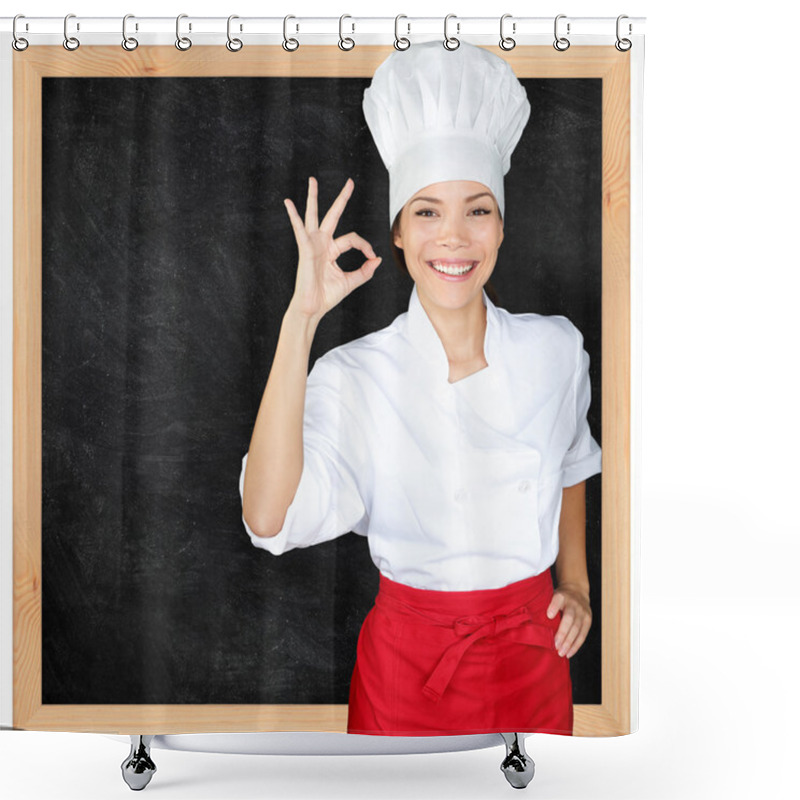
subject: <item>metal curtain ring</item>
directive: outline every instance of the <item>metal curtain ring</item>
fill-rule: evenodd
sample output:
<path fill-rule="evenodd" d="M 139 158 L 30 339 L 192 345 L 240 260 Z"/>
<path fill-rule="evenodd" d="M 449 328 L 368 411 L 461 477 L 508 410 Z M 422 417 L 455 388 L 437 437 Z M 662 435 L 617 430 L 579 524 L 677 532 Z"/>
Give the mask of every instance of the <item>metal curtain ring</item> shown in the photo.
<path fill-rule="evenodd" d="M 188 14 L 179 14 L 176 19 L 176 40 L 175 44 L 176 48 L 182 51 L 188 50 L 192 45 L 192 41 L 187 37 L 182 36 L 180 32 L 180 23 L 181 19 L 188 18 Z"/>
<path fill-rule="evenodd" d="M 228 17 L 227 24 L 227 37 L 226 48 L 231 52 L 237 52 L 242 49 L 243 43 L 241 39 L 231 37 L 231 21 L 240 18 L 236 15 L 232 15 Z"/>
<path fill-rule="evenodd" d="M 411 43 L 408 38 L 399 36 L 398 25 L 400 18 L 408 19 L 406 15 L 400 14 L 395 19 L 395 37 L 394 46 L 396 50 L 402 51 L 406 50 L 410 47 Z M 410 34 L 410 23 L 407 22 L 407 33 Z"/>
<path fill-rule="evenodd" d="M 349 37 L 343 37 L 343 21 L 347 18 L 352 19 L 351 15 L 345 14 L 339 18 L 339 40 L 338 45 L 341 50 L 346 51 L 352 50 L 354 48 L 355 44 L 354 40 Z M 354 23 L 351 23 L 353 33 L 355 29 Z"/>
<path fill-rule="evenodd" d="M 511 50 L 517 45 L 513 38 L 504 36 L 504 24 L 505 20 L 513 16 L 510 14 L 503 14 L 500 20 L 500 37 L 499 46 L 502 50 L 507 51 Z M 512 32 L 516 33 L 516 27 L 515 23 L 512 23 Z"/>
<path fill-rule="evenodd" d="M 128 14 L 123 17 L 122 26 L 122 41 L 121 46 L 127 51 L 133 51 L 138 47 L 139 43 L 137 39 L 133 37 L 129 37 L 127 34 L 127 20 L 135 17 L 131 14 Z"/>
<path fill-rule="evenodd" d="M 451 18 L 456 18 L 456 14 L 449 14 L 445 17 L 444 24 L 444 37 L 443 45 L 447 50 L 454 51 L 460 46 L 460 40 L 456 37 L 450 37 L 448 34 L 448 23 Z M 458 33 L 460 27 L 458 23 L 456 32 Z"/>
<path fill-rule="evenodd" d="M 555 17 L 554 28 L 554 33 L 555 39 L 553 45 L 555 49 L 562 52 L 567 50 L 570 46 L 570 41 L 565 37 L 560 37 L 558 32 L 559 20 L 566 19 L 566 15 L 560 14 Z M 570 31 L 570 23 L 567 22 L 566 31 L 568 35 Z"/>
<path fill-rule="evenodd" d="M 18 19 L 25 18 L 23 14 L 14 15 L 12 26 L 12 47 L 17 51 L 21 52 L 27 49 L 29 43 L 27 39 L 18 36 L 16 29 Z"/>
<path fill-rule="evenodd" d="M 68 30 L 68 20 L 77 16 L 74 14 L 67 14 L 64 19 L 64 39 L 63 44 L 64 48 L 70 51 L 76 50 L 80 45 L 80 41 L 75 37 L 69 35 Z"/>
<path fill-rule="evenodd" d="M 294 15 L 288 15 L 284 17 L 283 28 L 283 40 L 282 45 L 284 49 L 289 52 L 295 51 L 299 46 L 299 41 L 295 38 L 289 38 L 287 35 L 287 23 L 289 19 L 295 19 Z"/>
<path fill-rule="evenodd" d="M 620 24 L 623 19 L 628 19 L 627 15 L 621 15 L 617 18 L 616 25 L 616 39 L 615 46 L 618 51 L 625 52 L 631 49 L 632 43 L 630 39 L 620 37 Z M 629 22 L 628 29 L 631 34 L 631 26 Z"/>

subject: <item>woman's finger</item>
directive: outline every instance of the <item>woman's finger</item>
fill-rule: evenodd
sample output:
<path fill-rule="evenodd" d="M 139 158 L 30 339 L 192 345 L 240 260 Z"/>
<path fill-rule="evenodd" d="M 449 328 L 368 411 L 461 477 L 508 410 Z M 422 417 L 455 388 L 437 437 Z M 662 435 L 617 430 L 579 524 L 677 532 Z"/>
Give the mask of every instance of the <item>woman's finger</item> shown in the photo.
<path fill-rule="evenodd" d="M 318 229 L 318 186 L 315 178 L 309 177 L 306 209 L 305 218 L 305 226 L 308 231 L 312 231 Z"/>
<path fill-rule="evenodd" d="M 553 596 L 546 612 L 548 619 L 554 619 L 558 613 L 564 606 L 565 599 L 564 595 L 556 591 Z"/>
<path fill-rule="evenodd" d="M 565 656 L 569 653 L 581 630 L 581 626 L 573 618 L 569 628 L 565 633 L 561 640 L 559 648 L 559 655 Z"/>
<path fill-rule="evenodd" d="M 564 646 L 567 650 L 566 654 L 567 658 L 571 658 L 580 650 L 584 643 L 589 632 L 592 622 L 589 617 L 585 617 L 581 624 L 575 626 L 575 638 L 570 642 L 565 642 Z"/>
<path fill-rule="evenodd" d="M 575 613 L 573 609 L 568 607 L 562 612 L 562 618 L 555 637 L 555 645 L 560 655 L 564 655 L 565 650 L 564 645 L 566 640 L 570 634 L 575 620 Z"/>
<path fill-rule="evenodd" d="M 354 248 L 359 249 L 368 259 L 372 259 L 376 257 L 374 250 L 369 242 L 354 231 L 353 231 L 338 237 L 334 241 L 334 246 L 336 247 L 337 257 Z"/>
<path fill-rule="evenodd" d="M 320 228 L 327 231 L 332 235 L 336 228 L 348 200 L 352 193 L 354 183 L 351 178 L 348 178 L 344 186 L 323 219 Z"/>
<path fill-rule="evenodd" d="M 303 221 L 300 216 L 294 204 L 290 198 L 285 198 L 284 202 L 293 230 L 299 246 L 301 242 L 305 241 L 306 237 L 306 233 Z"/>
<path fill-rule="evenodd" d="M 560 656 L 572 657 L 584 642 L 591 625 L 591 611 L 580 604 L 572 602 L 568 605 L 563 615 L 561 624 L 555 638 L 555 644 Z"/>
<path fill-rule="evenodd" d="M 346 284 L 348 294 L 371 279 L 382 260 L 381 256 L 367 260 L 359 269 L 344 273 Z"/>

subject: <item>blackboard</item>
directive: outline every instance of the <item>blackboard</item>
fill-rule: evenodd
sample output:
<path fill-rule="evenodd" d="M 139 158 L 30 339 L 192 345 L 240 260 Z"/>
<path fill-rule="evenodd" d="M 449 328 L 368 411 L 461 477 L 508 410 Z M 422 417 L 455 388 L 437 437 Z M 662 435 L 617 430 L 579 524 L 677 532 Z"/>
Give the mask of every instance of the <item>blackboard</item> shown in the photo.
<path fill-rule="evenodd" d="M 327 316 L 318 330 L 311 361 L 332 347 L 386 325 L 407 307 L 412 283 L 389 263 L 388 178 L 360 110 L 366 78 L 46 77 L 42 82 L 42 695 L 43 704 L 218 704 L 346 703 L 359 627 L 375 596 L 378 578 L 363 538 L 350 534 L 333 542 L 275 557 L 252 547 L 242 527 L 238 480 L 285 309 L 292 294 L 296 256 L 294 238 L 281 200 L 289 196 L 302 208 L 308 174 L 319 178 L 321 208 L 327 208 L 349 175 L 356 187 L 338 231 L 358 230 L 385 259 L 379 275 Z M 523 79 L 533 111 L 506 177 L 505 236 L 493 281 L 500 305 L 513 312 L 565 314 L 582 330 L 592 361 L 591 429 L 601 445 L 601 254 L 603 81 L 597 78 Z M 572 663 L 575 703 L 601 703 L 600 478 L 587 483 L 589 563 L 594 619 L 592 634 Z"/>

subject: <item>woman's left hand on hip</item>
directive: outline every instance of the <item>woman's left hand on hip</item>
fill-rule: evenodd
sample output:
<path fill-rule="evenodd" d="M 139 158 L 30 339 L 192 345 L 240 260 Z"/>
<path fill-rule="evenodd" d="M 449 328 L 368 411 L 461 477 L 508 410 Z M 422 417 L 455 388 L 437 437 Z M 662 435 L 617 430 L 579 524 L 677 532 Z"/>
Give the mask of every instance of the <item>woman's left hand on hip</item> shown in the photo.
<path fill-rule="evenodd" d="M 562 583 L 555 591 L 546 613 L 549 619 L 554 619 L 560 610 L 562 614 L 561 621 L 555 636 L 555 646 L 560 656 L 570 658 L 577 652 L 584 642 L 591 626 L 592 615 L 588 593 L 583 588 Z"/>

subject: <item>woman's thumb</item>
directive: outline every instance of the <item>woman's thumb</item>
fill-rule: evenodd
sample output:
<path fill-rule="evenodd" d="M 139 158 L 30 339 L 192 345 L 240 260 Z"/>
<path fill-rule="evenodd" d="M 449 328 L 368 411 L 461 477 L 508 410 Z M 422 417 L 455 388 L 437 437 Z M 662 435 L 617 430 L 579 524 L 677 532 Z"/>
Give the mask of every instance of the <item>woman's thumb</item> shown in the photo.
<path fill-rule="evenodd" d="M 559 593 L 555 593 L 548 607 L 546 614 L 549 619 L 553 619 L 561 609 L 563 607 L 564 597 Z"/>

